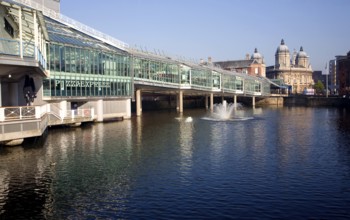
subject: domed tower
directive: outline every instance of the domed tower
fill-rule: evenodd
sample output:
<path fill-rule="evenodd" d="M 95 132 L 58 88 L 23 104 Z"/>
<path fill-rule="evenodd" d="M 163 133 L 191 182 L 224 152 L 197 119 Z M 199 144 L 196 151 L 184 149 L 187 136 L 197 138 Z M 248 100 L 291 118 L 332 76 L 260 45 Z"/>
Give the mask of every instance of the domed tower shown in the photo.
<path fill-rule="evenodd" d="M 305 53 L 302 46 L 300 49 L 300 50 L 297 55 L 296 60 L 296 65 L 300 67 L 307 68 L 308 68 L 309 64 L 309 59 L 306 53 L 306 51 Z"/>
<path fill-rule="evenodd" d="M 290 53 L 288 48 L 285 44 L 283 39 L 282 38 L 281 43 L 277 49 L 275 55 L 275 68 L 279 69 L 290 68 Z"/>
<path fill-rule="evenodd" d="M 264 63 L 263 57 L 258 51 L 256 47 L 254 51 L 254 52 L 251 56 L 251 60 L 255 60 L 259 63 L 261 64 Z"/>

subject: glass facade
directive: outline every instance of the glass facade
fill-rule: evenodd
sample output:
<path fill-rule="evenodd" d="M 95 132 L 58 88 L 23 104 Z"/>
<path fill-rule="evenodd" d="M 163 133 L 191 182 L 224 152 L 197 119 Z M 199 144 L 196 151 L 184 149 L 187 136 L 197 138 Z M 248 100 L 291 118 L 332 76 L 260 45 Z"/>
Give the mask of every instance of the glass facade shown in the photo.
<path fill-rule="evenodd" d="M 179 75 L 179 65 L 175 63 L 168 62 L 148 59 L 136 57 L 134 57 L 133 60 L 133 66 L 134 76 L 135 78 L 152 80 L 155 81 L 163 82 L 172 83 L 178 84 L 180 80 Z"/>
<path fill-rule="evenodd" d="M 257 80 L 253 79 L 245 79 L 244 88 L 246 94 L 251 94 L 263 92 L 261 90 L 261 82 Z"/>
<path fill-rule="evenodd" d="M 227 91 L 241 91 L 243 93 L 244 82 L 243 78 L 238 76 L 230 75 L 225 74 L 225 75 L 222 76 L 222 87 Z"/>
<path fill-rule="evenodd" d="M 189 84 L 191 87 L 211 90 L 214 89 L 221 89 L 234 92 L 241 91 L 250 94 L 262 91 L 260 80 L 251 79 L 247 77 L 230 74 L 225 74 L 209 69 L 191 67 L 170 61 L 162 60 L 155 60 L 138 57 L 133 57 L 126 54 L 108 52 L 92 48 L 84 48 L 64 45 L 52 42 L 48 48 L 50 77 L 43 80 L 44 96 L 47 97 L 115 97 L 131 97 L 133 89 L 133 77 L 137 79 L 155 81 L 164 83 L 181 84 Z M 267 90 L 265 85 L 263 91 Z"/>
<path fill-rule="evenodd" d="M 191 71 L 191 85 L 194 86 L 201 87 L 205 87 L 211 89 L 212 87 L 212 71 L 208 69 L 200 69 L 192 68 Z"/>
<path fill-rule="evenodd" d="M 132 61 L 133 71 L 135 80 L 142 80 L 156 82 L 178 84 L 186 85 L 203 90 L 223 89 L 227 92 L 252 94 L 262 92 L 261 84 L 263 83 L 265 87 L 263 89 L 269 91 L 266 87 L 270 83 L 265 83 L 248 76 L 238 76 L 234 74 L 227 74 L 212 70 L 208 68 L 200 66 L 189 66 L 175 62 L 171 60 L 154 60 L 147 58 L 134 56 Z"/>
<path fill-rule="evenodd" d="M 126 96 L 130 97 L 132 94 L 132 85 L 130 73 L 129 56 L 122 54 L 107 52 L 90 48 L 82 48 L 52 43 L 49 47 L 49 63 L 50 77 L 43 80 L 44 96 L 59 97 L 95 96 L 96 97 L 105 96 L 109 97 L 114 96 Z"/>
<path fill-rule="evenodd" d="M 265 91 L 265 86 L 264 81 L 244 75 L 238 76 L 234 73 L 226 73 L 219 70 L 214 70 L 210 67 L 196 64 L 186 64 L 176 60 L 166 57 L 156 56 L 146 53 L 131 53 L 121 50 L 76 30 L 62 24 L 52 19 L 45 17 L 49 37 L 51 42 L 47 48 L 48 62 L 48 68 L 50 71 L 50 77 L 43 80 L 43 85 L 44 97 L 49 98 L 64 98 L 66 99 L 80 97 L 111 97 L 116 98 L 121 97 L 132 97 L 134 84 L 141 81 L 148 82 L 157 83 L 161 86 L 175 88 L 173 87 L 189 86 L 195 89 L 213 91 L 222 89 L 227 92 L 252 94 L 259 92 Z"/>

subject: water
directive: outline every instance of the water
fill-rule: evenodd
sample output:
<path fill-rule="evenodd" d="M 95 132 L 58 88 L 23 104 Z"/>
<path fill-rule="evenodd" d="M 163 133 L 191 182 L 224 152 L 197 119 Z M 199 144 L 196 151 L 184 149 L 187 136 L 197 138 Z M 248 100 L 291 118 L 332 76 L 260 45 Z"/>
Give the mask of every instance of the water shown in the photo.
<path fill-rule="evenodd" d="M 250 120 L 223 121 L 205 120 L 212 116 L 203 110 L 186 110 L 182 116 L 174 112 L 145 112 L 141 117 L 121 122 L 98 124 L 89 124 L 79 128 L 51 128 L 45 137 L 18 147 L 0 148 L 0 219 L 228 219 L 350 219 L 350 112 L 343 109 L 325 108 L 286 108 L 245 109 L 235 113 L 238 117 L 246 117 Z"/>

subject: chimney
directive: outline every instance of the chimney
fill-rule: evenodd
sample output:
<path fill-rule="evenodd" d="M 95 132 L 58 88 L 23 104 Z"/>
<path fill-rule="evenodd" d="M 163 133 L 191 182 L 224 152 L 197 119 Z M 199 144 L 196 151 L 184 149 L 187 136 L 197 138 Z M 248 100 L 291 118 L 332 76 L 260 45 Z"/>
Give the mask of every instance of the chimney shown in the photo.
<path fill-rule="evenodd" d="M 250 55 L 251 54 L 247 53 L 245 59 L 248 60 L 250 59 Z"/>

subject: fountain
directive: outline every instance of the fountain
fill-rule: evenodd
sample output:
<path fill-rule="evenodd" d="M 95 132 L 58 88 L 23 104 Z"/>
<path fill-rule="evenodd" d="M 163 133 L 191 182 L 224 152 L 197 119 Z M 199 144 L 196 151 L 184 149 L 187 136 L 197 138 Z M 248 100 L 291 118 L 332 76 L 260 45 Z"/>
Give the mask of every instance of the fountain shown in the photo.
<path fill-rule="evenodd" d="M 242 105 L 238 103 L 227 103 L 227 101 L 225 99 L 222 103 L 214 105 L 213 113 L 211 113 L 210 117 L 206 117 L 202 118 L 202 119 L 214 121 L 238 121 L 252 119 L 252 117 L 237 117 L 237 113 L 239 113 L 235 110 L 238 110 L 242 108 Z"/>
<path fill-rule="evenodd" d="M 213 116 L 214 117 L 217 119 L 223 120 L 227 120 L 231 118 L 232 116 L 233 111 L 236 106 L 230 102 L 229 105 L 225 99 L 221 104 L 218 104 L 214 105 L 214 109 Z"/>

